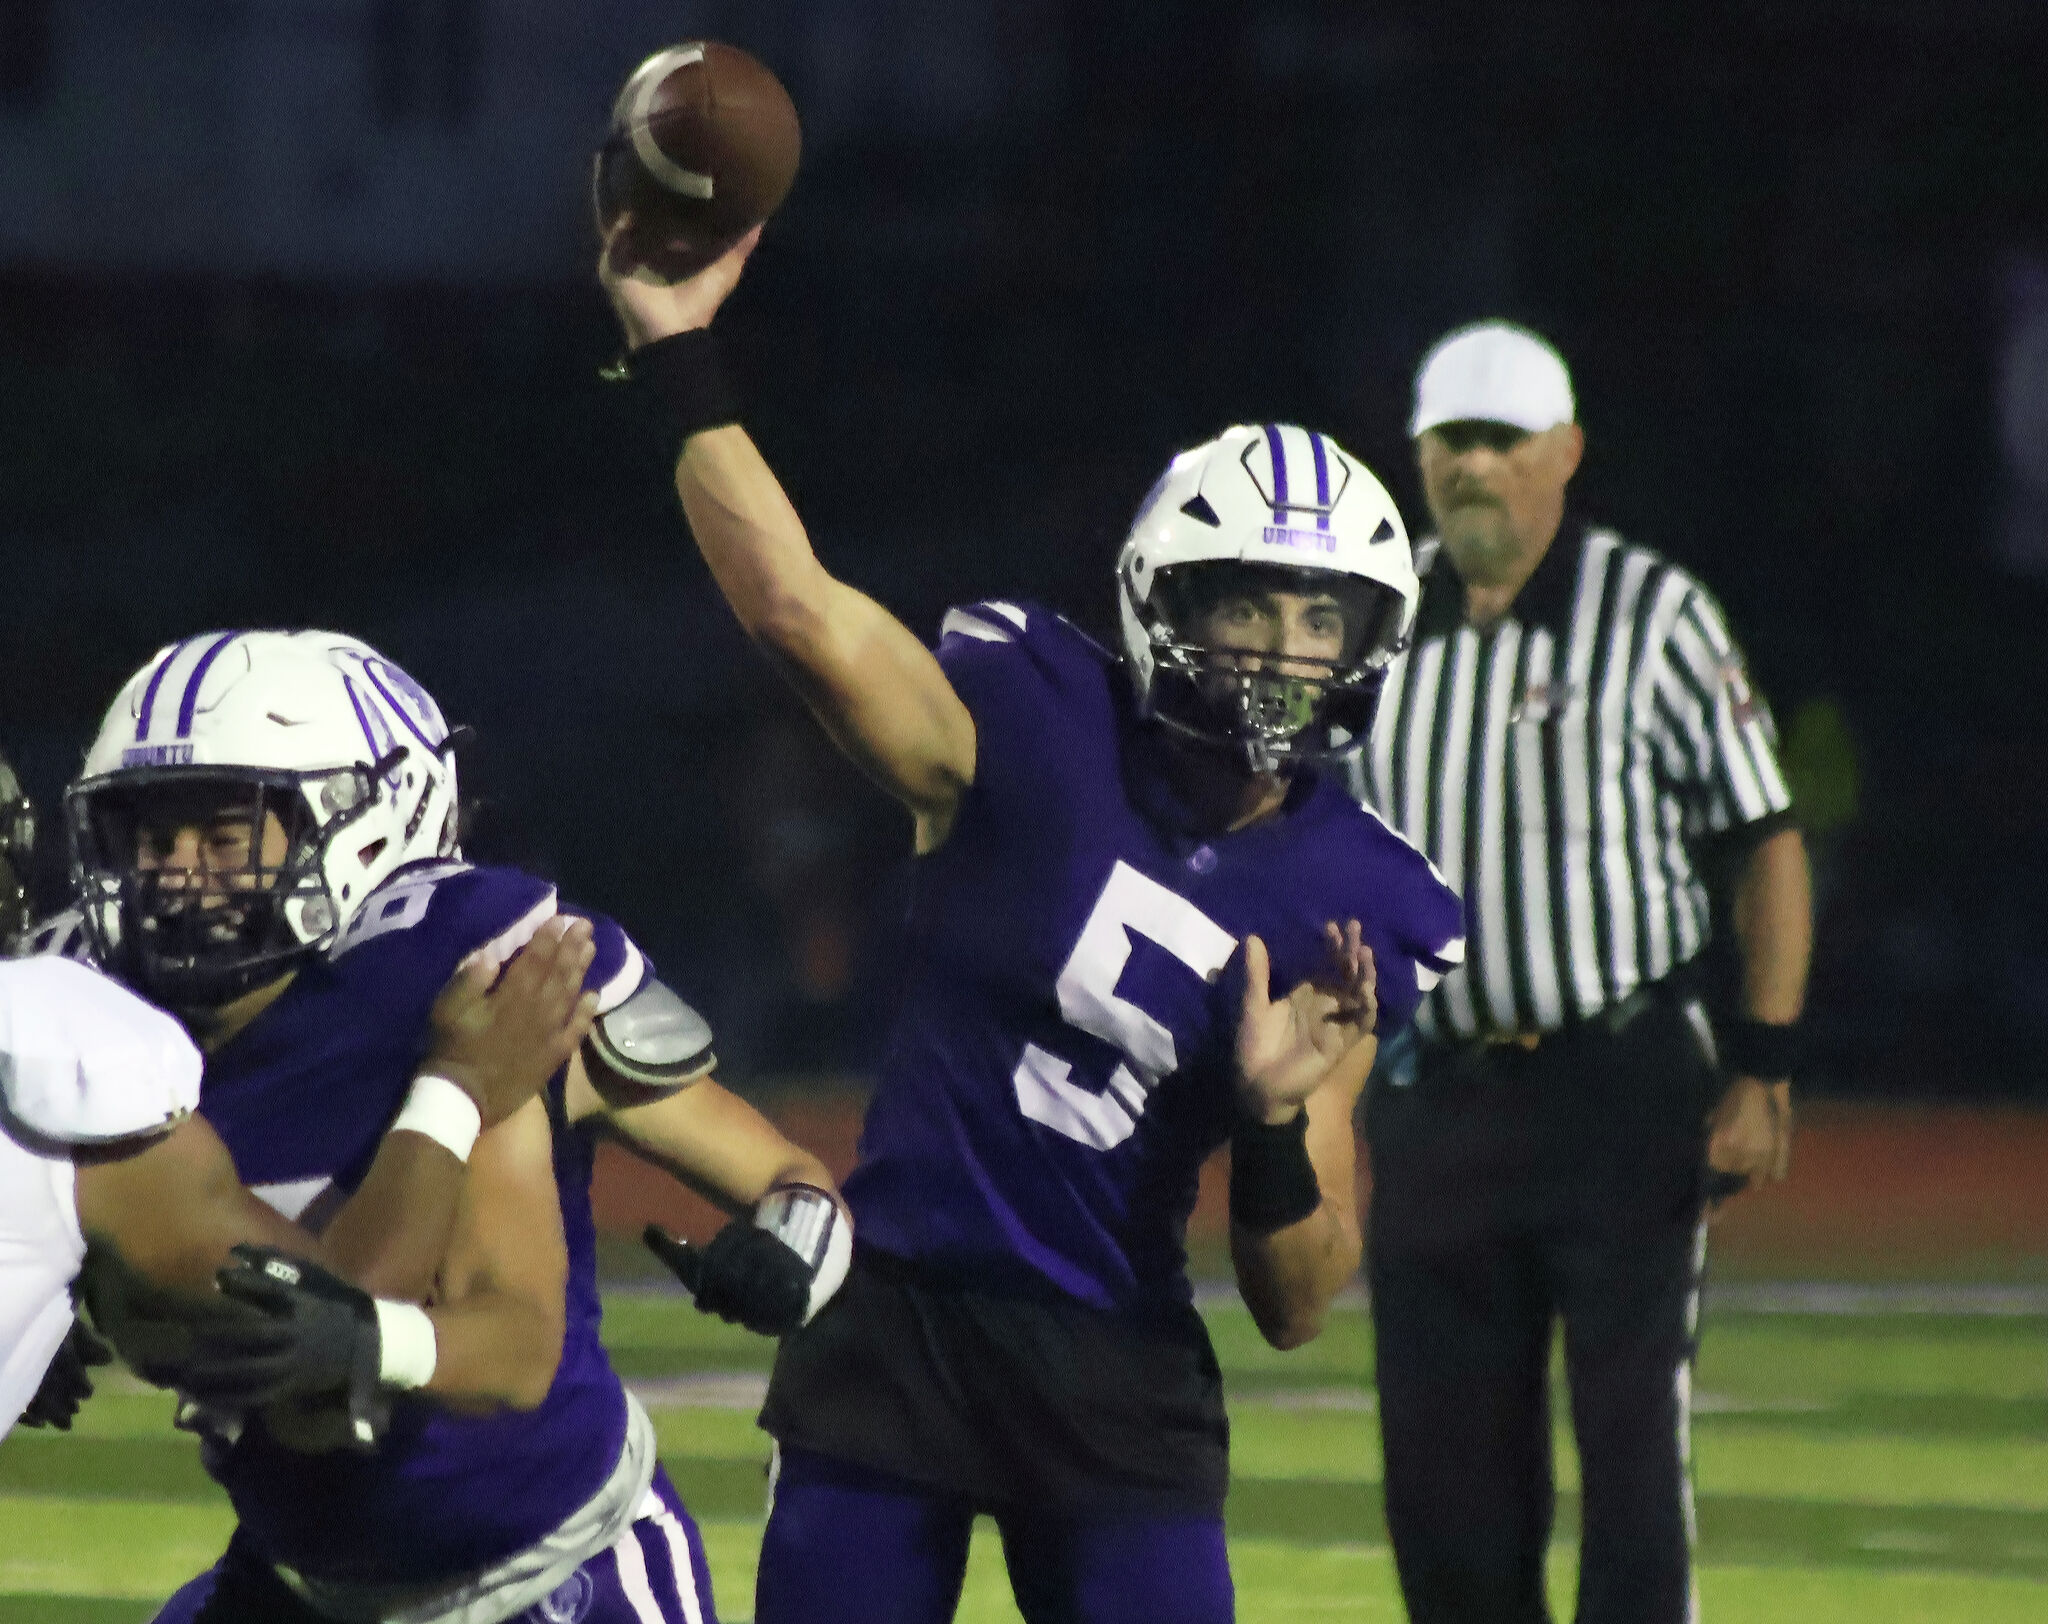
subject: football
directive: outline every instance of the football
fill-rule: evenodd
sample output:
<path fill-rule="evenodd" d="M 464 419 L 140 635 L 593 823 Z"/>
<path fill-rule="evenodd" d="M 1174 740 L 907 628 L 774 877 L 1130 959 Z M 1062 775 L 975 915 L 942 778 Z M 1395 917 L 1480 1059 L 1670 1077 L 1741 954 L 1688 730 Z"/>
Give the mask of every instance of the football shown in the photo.
<path fill-rule="evenodd" d="M 621 216 L 631 215 L 625 246 L 630 256 L 672 278 L 703 266 L 781 206 L 794 181 L 801 153 L 801 131 L 794 104 L 776 76 L 756 58 L 735 46 L 701 40 L 658 51 L 634 70 L 615 100 L 608 133 L 594 161 L 593 198 L 599 232 L 608 241 Z"/>

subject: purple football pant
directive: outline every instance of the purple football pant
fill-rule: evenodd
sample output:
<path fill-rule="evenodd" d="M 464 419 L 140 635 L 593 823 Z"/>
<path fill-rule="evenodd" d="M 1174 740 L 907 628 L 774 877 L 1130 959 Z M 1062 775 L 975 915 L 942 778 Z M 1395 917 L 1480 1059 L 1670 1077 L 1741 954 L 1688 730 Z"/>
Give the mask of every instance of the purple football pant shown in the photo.
<path fill-rule="evenodd" d="M 634 1521 L 615 1544 L 586 1561 L 548 1596 L 513 1616 L 507 1624 L 718 1624 L 701 1536 L 664 1471 L 659 1469 Z M 158 1613 L 154 1624 L 325 1624 L 322 1616 L 309 1609 L 267 1569 L 232 1550 L 216 1567 L 184 1586 Z"/>
<path fill-rule="evenodd" d="M 798 1449 L 784 1449 L 757 1573 L 756 1624 L 949 1624 L 959 1603 L 975 1507 L 964 1499 L 886 1474 Z M 1016 1603 L 1027 1624 L 1232 1624 L 1234 1601 L 1221 1516 L 1075 1518 L 995 1512 Z"/>

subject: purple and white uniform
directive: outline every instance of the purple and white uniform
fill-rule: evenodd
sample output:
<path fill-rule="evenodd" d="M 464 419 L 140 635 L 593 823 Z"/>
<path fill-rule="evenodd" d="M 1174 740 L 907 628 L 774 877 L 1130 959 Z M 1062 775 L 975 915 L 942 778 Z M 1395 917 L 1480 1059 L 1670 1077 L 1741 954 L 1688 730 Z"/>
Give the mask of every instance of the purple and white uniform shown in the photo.
<path fill-rule="evenodd" d="M 482 1624 L 580 1596 L 580 1621 L 696 1624 L 715 1619 L 697 1530 L 656 1465 L 651 1427 L 610 1366 L 602 1345 L 589 1188 L 593 1138 L 567 1125 L 560 1076 L 545 1095 L 554 1129 L 554 1168 L 569 1259 L 564 1349 L 552 1386 L 538 1410 L 483 1417 L 458 1416 L 421 1397 L 398 1397 L 389 1433 L 375 1454 L 304 1454 L 280 1446 L 256 1423 L 231 1444 L 210 1443 L 207 1464 L 234 1501 L 240 1525 L 223 1563 L 172 1600 L 159 1619 L 187 1621 L 218 1591 L 207 1618 L 253 1616 L 389 1617 Z M 304 965 L 285 993 L 207 1063 L 200 1108 L 226 1144 L 244 1183 L 278 1210 L 315 1230 L 364 1177 L 427 1049 L 430 1007 L 459 964 L 474 952 L 509 958 L 559 909 L 552 887 L 517 871 L 437 861 L 402 869 L 378 890 L 328 955 Z M 625 1001 L 650 973 L 643 955 L 615 922 L 593 916 L 596 955 L 585 980 L 605 1011 Z"/>
<path fill-rule="evenodd" d="M 1425 990 L 1462 957 L 1462 905 L 1416 849 L 1351 800 L 1337 779 L 1303 775 L 1280 817 L 1232 834 L 1196 836 L 1154 763 L 1160 735 L 1129 724 L 1123 676 L 1100 648 L 1061 618 L 1035 607 L 986 602 L 948 615 L 938 657 L 977 725 L 976 776 L 945 845 L 920 863 L 910 921 L 915 965 L 846 1191 L 863 1243 L 988 1287 L 1036 1277 L 1084 1303 L 1111 1311 L 1189 1299 L 1182 1237 L 1203 1159 L 1228 1138 L 1234 1107 L 1229 1082 L 1242 989 L 1242 937 L 1257 933 L 1269 948 L 1275 995 L 1326 966 L 1325 922 L 1357 918 L 1376 960 L 1380 1031 L 1406 1025 Z"/>
<path fill-rule="evenodd" d="M 1357 918 L 1376 962 L 1381 1032 L 1406 1024 L 1424 991 L 1462 958 L 1462 905 L 1418 851 L 1350 799 L 1339 781 L 1302 773 L 1276 817 L 1234 833 L 1204 832 L 1176 797 L 1162 752 L 1175 747 L 1135 716 L 1128 682 L 1112 657 L 1060 617 L 1030 605 L 988 601 L 948 614 L 937 656 L 977 727 L 975 777 L 943 846 L 919 862 L 909 923 L 914 963 L 846 1191 L 859 1239 L 855 1267 L 838 1299 L 782 1344 L 762 1423 L 780 1442 L 780 1472 L 760 1567 L 757 1624 L 800 1624 L 827 1615 L 856 1624 L 937 1624 L 953 1615 L 974 1514 L 995 1515 L 1027 1618 L 1219 1624 L 1233 1609 L 1221 1514 L 1228 1451 L 1219 1372 L 1191 1300 L 1183 1239 L 1203 1160 L 1230 1136 L 1245 935 L 1266 942 L 1276 994 L 1325 969 L 1325 922 Z"/>

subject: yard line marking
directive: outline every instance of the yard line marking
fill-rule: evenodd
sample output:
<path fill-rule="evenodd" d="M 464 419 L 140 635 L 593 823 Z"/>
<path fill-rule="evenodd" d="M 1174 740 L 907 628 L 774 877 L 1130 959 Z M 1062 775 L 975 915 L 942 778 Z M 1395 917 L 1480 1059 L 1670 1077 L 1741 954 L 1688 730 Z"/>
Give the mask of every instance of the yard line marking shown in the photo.
<path fill-rule="evenodd" d="M 1934 1316 L 2009 1318 L 2048 1316 L 2048 1285 L 1974 1285 L 1931 1283 L 1878 1285 L 1819 1281 L 1707 1284 L 1709 1308 L 1738 1313 L 1840 1316 L 1845 1317 Z"/>

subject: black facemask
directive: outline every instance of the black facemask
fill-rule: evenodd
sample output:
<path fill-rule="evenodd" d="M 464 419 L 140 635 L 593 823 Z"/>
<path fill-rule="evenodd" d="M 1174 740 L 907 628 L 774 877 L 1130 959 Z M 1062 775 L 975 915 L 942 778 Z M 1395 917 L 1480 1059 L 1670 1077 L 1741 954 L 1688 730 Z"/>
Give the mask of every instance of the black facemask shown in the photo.
<path fill-rule="evenodd" d="M 184 1012 L 216 1008 L 283 974 L 327 944 L 338 916 L 326 888 L 320 855 L 342 820 L 317 829 L 292 774 L 209 774 L 170 769 L 137 773 L 70 797 L 74 893 L 99 962 L 153 1001 Z M 199 872 L 139 862 L 146 835 L 159 851 L 170 844 L 162 832 L 215 826 L 225 819 L 248 825 L 249 837 L 244 860 L 225 869 L 208 860 Z M 286 834 L 284 859 L 272 866 L 262 862 L 263 832 L 274 821 Z"/>

